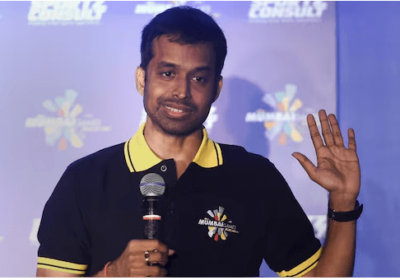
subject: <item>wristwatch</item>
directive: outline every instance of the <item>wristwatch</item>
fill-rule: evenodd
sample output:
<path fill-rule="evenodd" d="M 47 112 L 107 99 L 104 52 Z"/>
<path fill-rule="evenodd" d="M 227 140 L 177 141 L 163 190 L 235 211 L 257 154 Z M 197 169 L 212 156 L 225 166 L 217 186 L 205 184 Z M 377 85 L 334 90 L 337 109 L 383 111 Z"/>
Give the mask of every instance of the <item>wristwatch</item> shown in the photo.
<path fill-rule="evenodd" d="M 360 205 L 357 199 L 356 202 L 355 209 L 351 211 L 345 212 L 338 212 L 328 207 L 328 218 L 332 219 L 334 221 L 340 222 L 344 222 L 356 220 L 359 218 L 363 210 L 363 204 Z"/>

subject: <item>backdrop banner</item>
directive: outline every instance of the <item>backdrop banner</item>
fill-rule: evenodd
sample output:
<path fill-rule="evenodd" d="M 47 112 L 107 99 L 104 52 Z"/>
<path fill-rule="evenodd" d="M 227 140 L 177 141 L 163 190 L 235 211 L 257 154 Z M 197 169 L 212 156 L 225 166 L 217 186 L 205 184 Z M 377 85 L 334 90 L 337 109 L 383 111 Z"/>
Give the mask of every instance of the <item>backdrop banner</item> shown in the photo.
<path fill-rule="evenodd" d="M 326 225 L 327 192 L 310 180 L 301 166 L 290 154 L 295 151 L 303 153 L 315 162 L 315 156 L 306 121 L 306 115 L 310 113 L 316 116 L 319 109 L 323 108 L 329 113 L 336 113 L 336 64 L 335 3 L 317 1 L 279 2 L 222 2 L 190 1 L 152 2 L 58 1 L 36 2 L 0 2 L 0 126 L 1 130 L 0 163 L 0 277 L 26 277 L 35 275 L 38 244 L 36 236 L 44 205 L 67 166 L 75 160 L 108 146 L 120 143 L 130 138 L 145 119 L 142 97 L 136 92 L 134 74 L 140 62 L 140 42 L 142 29 L 155 15 L 171 7 L 184 4 L 199 8 L 212 16 L 224 31 L 228 44 L 228 53 L 223 71 L 224 84 L 220 98 L 214 103 L 205 125 L 211 138 L 218 142 L 244 146 L 248 151 L 262 155 L 270 159 L 282 173 L 313 224 L 317 238 L 323 239 Z M 263 263 L 260 276 L 277 276 Z"/>

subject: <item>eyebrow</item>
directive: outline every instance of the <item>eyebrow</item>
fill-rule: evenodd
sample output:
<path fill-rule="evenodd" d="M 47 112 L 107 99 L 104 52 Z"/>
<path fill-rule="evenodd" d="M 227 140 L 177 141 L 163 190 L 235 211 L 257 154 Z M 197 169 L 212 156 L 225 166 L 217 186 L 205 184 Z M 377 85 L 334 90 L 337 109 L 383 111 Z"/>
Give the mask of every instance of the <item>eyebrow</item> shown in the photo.
<path fill-rule="evenodd" d="M 211 67 L 209 66 L 204 66 L 202 67 L 198 67 L 194 70 L 199 71 L 211 71 Z"/>
<path fill-rule="evenodd" d="M 167 67 L 170 68 L 175 68 L 177 67 L 176 64 L 163 61 L 162 61 L 158 63 L 157 66 L 159 68 Z"/>
<path fill-rule="evenodd" d="M 162 61 L 157 64 L 158 69 L 159 68 L 178 68 L 178 66 L 176 64 L 168 62 Z M 194 71 L 211 71 L 211 67 L 209 66 L 202 66 L 194 69 Z"/>

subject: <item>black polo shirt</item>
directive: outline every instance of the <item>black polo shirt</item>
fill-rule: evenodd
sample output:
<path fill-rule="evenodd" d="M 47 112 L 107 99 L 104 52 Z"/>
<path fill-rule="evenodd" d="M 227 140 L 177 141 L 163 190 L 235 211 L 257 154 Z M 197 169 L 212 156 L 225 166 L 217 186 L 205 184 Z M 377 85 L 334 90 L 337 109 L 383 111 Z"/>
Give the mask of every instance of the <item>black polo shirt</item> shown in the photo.
<path fill-rule="evenodd" d="M 144 124 L 128 142 L 107 148 L 72 163 L 66 170 L 45 206 L 38 234 L 40 245 L 38 253 L 38 267 L 53 270 L 90 276 L 101 270 L 105 264 L 118 258 L 130 240 L 143 238 L 142 217 L 142 196 L 139 189 L 140 180 L 148 173 L 156 173 L 162 176 L 166 183 L 163 222 L 164 228 L 162 241 L 177 253 L 169 259 L 167 267 L 169 276 L 224 277 L 241 276 L 246 277 L 258 276 L 263 257 L 269 266 L 281 276 L 301 276 L 316 266 L 321 252 L 320 241 L 315 238 L 312 226 L 281 174 L 267 158 L 247 152 L 241 147 L 216 143 L 209 139 L 204 128 L 202 142 L 195 158 L 178 180 L 174 159 L 161 160 L 151 150 L 143 137 Z"/>

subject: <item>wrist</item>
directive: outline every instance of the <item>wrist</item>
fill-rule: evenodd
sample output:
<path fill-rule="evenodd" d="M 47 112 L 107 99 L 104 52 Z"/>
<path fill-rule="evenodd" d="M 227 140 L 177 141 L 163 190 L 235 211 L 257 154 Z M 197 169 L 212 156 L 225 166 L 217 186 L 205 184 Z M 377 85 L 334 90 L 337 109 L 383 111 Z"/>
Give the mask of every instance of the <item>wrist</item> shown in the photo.
<path fill-rule="evenodd" d="M 348 222 L 357 220 L 360 216 L 363 210 L 363 205 L 360 205 L 358 201 L 356 199 L 356 202 L 354 206 L 354 209 L 349 211 L 338 211 L 329 207 L 328 208 L 328 218 L 334 221 L 341 222 Z"/>
<path fill-rule="evenodd" d="M 336 211 L 343 212 L 350 211 L 354 210 L 355 204 L 357 200 L 357 196 L 353 194 L 342 194 L 330 193 L 329 196 L 329 208 L 333 209 Z"/>
<path fill-rule="evenodd" d="M 111 270 L 110 266 L 112 263 L 113 262 L 109 262 L 107 263 L 106 263 L 103 269 L 104 275 L 102 276 L 107 277 L 112 277 L 112 273 L 109 271 Z"/>

